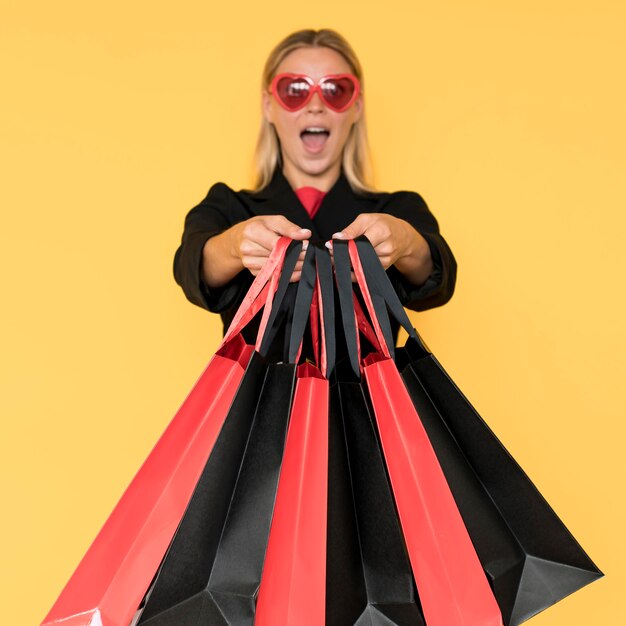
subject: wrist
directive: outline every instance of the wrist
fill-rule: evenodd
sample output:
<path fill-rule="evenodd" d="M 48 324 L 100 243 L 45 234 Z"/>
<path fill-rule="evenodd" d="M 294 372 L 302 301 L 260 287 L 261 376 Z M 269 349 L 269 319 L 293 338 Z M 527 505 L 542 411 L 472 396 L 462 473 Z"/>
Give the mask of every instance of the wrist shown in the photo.
<path fill-rule="evenodd" d="M 243 269 L 243 263 L 240 256 L 237 254 L 236 239 L 237 232 L 236 225 L 219 234 L 209 238 L 205 243 L 202 250 L 202 277 L 204 281 L 209 288 L 220 287 L 224 285 Z"/>
<path fill-rule="evenodd" d="M 227 237 L 226 246 L 226 251 L 232 262 L 242 265 L 241 242 L 242 237 L 243 223 L 237 223 L 223 233 Z"/>
<path fill-rule="evenodd" d="M 424 239 L 416 229 L 408 222 L 399 218 L 396 218 L 400 225 L 402 234 L 402 240 L 403 244 L 400 248 L 398 257 L 396 263 L 404 264 L 408 263 L 413 264 L 422 260 L 424 256 L 424 245 L 428 248 L 427 244 Z"/>
<path fill-rule="evenodd" d="M 422 284 L 432 272 L 434 268 L 428 243 L 424 237 L 411 225 L 407 223 L 407 242 L 404 247 L 401 255 L 395 263 L 396 268 L 410 280 L 413 284 Z"/>

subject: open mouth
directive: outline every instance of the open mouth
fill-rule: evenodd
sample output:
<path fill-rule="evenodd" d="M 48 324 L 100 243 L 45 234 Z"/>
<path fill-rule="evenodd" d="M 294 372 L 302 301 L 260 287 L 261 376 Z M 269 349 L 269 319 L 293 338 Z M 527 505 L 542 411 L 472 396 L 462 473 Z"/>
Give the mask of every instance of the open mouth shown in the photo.
<path fill-rule="evenodd" d="M 306 148 L 311 151 L 316 152 L 321 150 L 324 146 L 330 135 L 330 131 L 322 127 L 307 127 L 299 134 Z"/>

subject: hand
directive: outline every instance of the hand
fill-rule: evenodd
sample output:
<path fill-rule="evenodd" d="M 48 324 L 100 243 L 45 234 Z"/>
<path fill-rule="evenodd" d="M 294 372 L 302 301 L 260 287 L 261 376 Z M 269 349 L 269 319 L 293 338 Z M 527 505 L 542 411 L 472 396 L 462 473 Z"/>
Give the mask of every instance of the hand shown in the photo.
<path fill-rule="evenodd" d="M 283 216 L 278 215 L 270 216 L 257 216 L 235 225 L 232 229 L 231 243 L 232 247 L 231 254 L 239 259 L 243 266 L 256 276 L 264 265 L 278 240 L 282 236 L 286 236 L 292 239 L 304 241 L 303 248 L 291 277 L 290 282 L 300 281 L 305 251 L 312 233 L 309 229 L 303 229 L 291 222 Z"/>
<path fill-rule="evenodd" d="M 202 277 L 209 288 L 220 287 L 226 284 L 245 268 L 249 269 L 252 274 L 256 276 L 265 263 L 278 239 L 282 236 L 304 241 L 303 249 L 308 245 L 307 238 L 311 236 L 311 231 L 299 227 L 280 215 L 256 216 L 233 226 L 218 235 L 209 238 L 204 245 L 202 255 Z M 300 279 L 304 254 L 303 250 L 290 280 L 294 282 Z"/>
<path fill-rule="evenodd" d="M 372 245 L 381 263 L 385 269 L 394 264 L 413 284 L 420 284 L 424 282 L 433 270 L 432 261 L 428 244 L 422 235 L 410 224 L 406 221 L 384 213 L 362 213 L 355 220 L 340 232 L 333 234 L 333 239 L 353 239 L 361 235 L 366 236 Z M 327 242 L 327 247 L 332 248 L 331 242 Z"/>

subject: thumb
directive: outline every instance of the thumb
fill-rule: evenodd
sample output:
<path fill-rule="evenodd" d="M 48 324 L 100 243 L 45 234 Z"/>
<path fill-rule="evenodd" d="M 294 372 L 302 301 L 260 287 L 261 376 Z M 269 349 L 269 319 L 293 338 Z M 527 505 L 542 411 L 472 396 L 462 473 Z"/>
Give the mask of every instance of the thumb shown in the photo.
<path fill-rule="evenodd" d="M 369 225 L 369 216 L 362 214 L 357 217 L 354 221 L 343 229 L 343 230 L 333 234 L 332 239 L 353 239 L 365 233 Z"/>
<path fill-rule="evenodd" d="M 310 230 L 311 229 L 301 228 L 283 216 L 277 216 L 272 216 L 270 226 L 273 231 L 279 235 L 288 237 L 299 240 L 310 238 L 312 234 Z"/>

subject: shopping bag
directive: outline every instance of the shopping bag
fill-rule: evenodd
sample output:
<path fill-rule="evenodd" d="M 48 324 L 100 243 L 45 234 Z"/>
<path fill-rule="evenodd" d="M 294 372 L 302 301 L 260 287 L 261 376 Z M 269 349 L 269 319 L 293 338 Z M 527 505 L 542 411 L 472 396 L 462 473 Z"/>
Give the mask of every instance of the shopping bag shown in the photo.
<path fill-rule="evenodd" d="M 266 553 L 296 378 L 296 358 L 278 363 L 269 362 L 265 357 L 271 345 L 271 338 L 279 316 L 280 302 L 288 287 L 292 269 L 285 263 L 271 311 L 262 322 L 255 349 L 224 424 L 161 566 L 138 623 L 142 626 L 195 626 L 199 624 L 245 625 L 254 623 L 256 600 Z M 308 317 L 313 289 L 308 292 L 309 302 L 298 297 L 306 285 L 302 280 L 296 290 L 296 312 Z M 305 257 L 303 273 L 314 259 L 314 250 L 311 246 Z M 295 316 L 288 326 L 304 333 L 304 326 Z M 298 345 L 302 337 L 294 337 L 292 341 Z"/>
<path fill-rule="evenodd" d="M 245 344 L 240 332 L 272 295 L 277 286 L 268 283 L 282 265 L 290 240 L 283 237 L 250 288 L 219 349 L 202 373 L 178 411 L 129 485 L 41 625 L 62 624 L 66 626 L 127 626 L 153 578 L 179 522 L 230 407 L 252 353 L 252 347 Z"/>
<path fill-rule="evenodd" d="M 499 608 L 438 461 L 389 351 L 366 284 L 355 241 L 334 242 L 336 265 L 343 262 L 342 250 L 347 244 L 353 269 L 383 352 L 370 354 L 363 359 L 363 367 L 393 492 L 423 612 L 428 626 L 449 626 L 454 623 L 469 626 L 501 626 L 502 620 Z M 370 245 L 367 240 L 359 241 L 359 248 Z"/>
<path fill-rule="evenodd" d="M 519 465 L 468 401 L 421 339 L 411 324 L 386 276 L 368 244 L 357 244 L 366 268 L 365 272 L 370 290 L 376 292 L 379 304 L 375 315 L 379 318 L 392 314 L 410 334 L 406 346 L 398 351 L 396 360 L 407 389 L 435 451 L 500 607 L 506 626 L 517 625 L 603 575 L 585 552 Z"/>
<path fill-rule="evenodd" d="M 343 626 L 355 624 L 420 626 L 425 624 L 417 595 L 406 548 L 392 494 L 369 400 L 359 366 L 360 342 L 356 340 L 358 331 L 375 344 L 377 339 L 363 315 L 354 315 L 361 310 L 352 291 L 349 263 L 341 263 L 341 250 L 335 270 L 341 317 L 338 333 L 343 328 L 347 353 L 337 364 L 330 397 L 330 412 L 332 449 L 329 488 L 333 497 L 329 512 L 333 516 L 332 524 L 329 517 L 329 551 L 326 626 Z"/>
<path fill-rule="evenodd" d="M 307 289 L 299 289 L 291 332 L 290 360 L 296 360 L 297 345 L 292 339 L 301 336 L 303 329 L 298 327 L 306 321 L 306 316 L 297 313 L 310 298 L 301 296 L 315 287 L 311 318 L 311 330 L 317 359 L 317 363 L 304 363 L 298 366 L 296 388 L 289 423 L 267 550 L 256 605 L 255 626 L 318 626 L 324 624 L 325 614 L 328 457 L 328 403 L 329 391 L 328 376 L 333 372 L 335 355 L 334 300 L 332 269 L 327 249 L 314 247 L 317 266 L 304 267 L 300 281 Z"/>
<path fill-rule="evenodd" d="M 420 626 L 425 624 L 417 595 L 405 544 L 386 472 L 385 465 L 366 391 L 361 384 L 347 379 L 334 385 L 330 403 L 339 414 L 347 458 L 359 553 L 360 575 L 341 588 L 342 592 L 335 591 L 335 612 L 328 615 L 327 625 L 366 624 L 379 625 Z M 345 603 L 345 595 L 351 595 L 352 603 Z M 348 616 L 343 613 L 350 609 Z"/>

